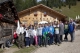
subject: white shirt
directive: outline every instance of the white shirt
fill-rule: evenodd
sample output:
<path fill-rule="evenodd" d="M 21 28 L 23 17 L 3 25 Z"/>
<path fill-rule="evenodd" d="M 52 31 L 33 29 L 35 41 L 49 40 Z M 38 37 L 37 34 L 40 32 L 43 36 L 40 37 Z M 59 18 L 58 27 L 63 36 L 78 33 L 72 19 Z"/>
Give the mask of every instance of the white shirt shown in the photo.
<path fill-rule="evenodd" d="M 25 37 L 29 37 L 28 29 L 27 31 L 26 29 L 26 33 Z"/>
<path fill-rule="evenodd" d="M 41 27 L 37 29 L 38 36 L 39 35 L 43 36 L 42 35 L 42 29 L 44 28 Z"/>
<path fill-rule="evenodd" d="M 34 29 L 32 32 L 33 36 L 37 36 L 37 30 Z"/>
<path fill-rule="evenodd" d="M 59 25 L 56 26 L 55 24 L 55 34 L 59 34 Z"/>
<path fill-rule="evenodd" d="M 20 27 L 20 33 L 24 34 L 22 33 L 24 33 L 24 28 L 22 27 Z"/>
<path fill-rule="evenodd" d="M 18 34 L 22 33 L 23 35 L 24 31 L 24 28 L 22 27 L 18 28 L 17 27 L 16 33 Z"/>

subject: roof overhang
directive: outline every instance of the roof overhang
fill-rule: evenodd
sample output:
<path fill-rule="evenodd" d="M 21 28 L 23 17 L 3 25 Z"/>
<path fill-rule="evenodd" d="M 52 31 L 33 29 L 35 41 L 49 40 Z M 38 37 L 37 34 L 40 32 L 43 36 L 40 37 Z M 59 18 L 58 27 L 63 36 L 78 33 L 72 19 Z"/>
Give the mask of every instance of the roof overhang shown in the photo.
<path fill-rule="evenodd" d="M 32 7 L 27 9 L 20 12 L 18 12 L 19 17 L 20 16 L 31 10 L 38 8 L 42 8 L 42 7 L 47 9 L 51 11 L 52 12 L 59 14 L 57 15 L 64 17 L 62 18 L 66 18 L 68 17 L 64 15 L 59 12 L 52 9 L 42 4 L 38 4 L 40 5 L 34 6 Z"/>

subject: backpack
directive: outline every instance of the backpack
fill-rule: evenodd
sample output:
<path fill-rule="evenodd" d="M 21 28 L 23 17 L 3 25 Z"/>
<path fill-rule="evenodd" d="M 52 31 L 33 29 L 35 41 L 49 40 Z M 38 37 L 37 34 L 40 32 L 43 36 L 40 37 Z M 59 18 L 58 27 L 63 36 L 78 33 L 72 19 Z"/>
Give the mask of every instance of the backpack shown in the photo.
<path fill-rule="evenodd" d="M 15 31 L 13 36 L 15 40 L 17 37 L 18 37 L 16 32 Z"/>

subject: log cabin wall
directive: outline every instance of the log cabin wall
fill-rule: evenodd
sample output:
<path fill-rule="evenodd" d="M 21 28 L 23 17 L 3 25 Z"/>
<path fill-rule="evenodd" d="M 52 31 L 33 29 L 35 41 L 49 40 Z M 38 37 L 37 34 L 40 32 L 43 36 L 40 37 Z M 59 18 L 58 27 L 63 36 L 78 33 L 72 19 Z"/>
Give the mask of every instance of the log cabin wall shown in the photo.
<path fill-rule="evenodd" d="M 39 23 L 40 21 L 44 21 L 51 22 L 55 21 L 56 18 L 58 18 L 58 20 L 63 20 L 67 17 L 65 16 L 64 16 L 56 12 L 55 12 L 52 10 L 42 5 L 41 6 L 33 7 L 29 9 L 25 10 L 23 10 L 23 11 L 18 13 L 19 17 L 21 22 L 26 25 L 31 25 L 29 24 L 34 25 L 34 23 Z"/>

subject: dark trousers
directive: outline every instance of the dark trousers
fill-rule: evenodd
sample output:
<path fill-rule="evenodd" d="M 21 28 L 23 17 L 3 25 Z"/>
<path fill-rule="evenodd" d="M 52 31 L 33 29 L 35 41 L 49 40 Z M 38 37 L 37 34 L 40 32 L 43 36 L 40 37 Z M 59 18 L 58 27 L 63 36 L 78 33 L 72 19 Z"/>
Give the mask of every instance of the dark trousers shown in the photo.
<path fill-rule="evenodd" d="M 44 37 L 46 38 L 43 37 L 43 47 L 44 45 L 46 47 L 48 43 L 48 37 Z"/>
<path fill-rule="evenodd" d="M 63 35 L 60 35 L 60 40 L 62 43 L 63 39 Z"/>
<path fill-rule="evenodd" d="M 53 35 L 51 34 L 49 34 L 49 38 L 48 43 L 50 46 L 53 42 Z"/>
<path fill-rule="evenodd" d="M 30 38 L 29 37 L 25 37 L 25 40 L 26 44 L 25 42 L 26 46 L 29 46 L 30 40 Z"/>
<path fill-rule="evenodd" d="M 38 36 L 38 45 L 41 46 L 42 44 L 42 36 Z"/>
<path fill-rule="evenodd" d="M 32 35 L 30 38 L 30 45 L 33 45 L 34 41 L 34 39 Z"/>
<path fill-rule="evenodd" d="M 75 32 L 71 32 L 73 33 L 70 33 L 71 38 L 71 42 L 75 41 L 74 40 L 74 37 L 75 33 L 74 35 Z"/>
<path fill-rule="evenodd" d="M 56 45 L 58 42 L 60 45 L 60 39 L 59 34 L 55 34 L 55 41 Z"/>
<path fill-rule="evenodd" d="M 18 45 L 19 49 L 20 47 L 23 48 L 24 46 L 24 34 L 19 34 L 18 39 Z"/>
<path fill-rule="evenodd" d="M 68 40 L 67 35 L 68 37 L 68 33 L 65 33 L 65 35 L 64 39 L 67 40 Z"/>

